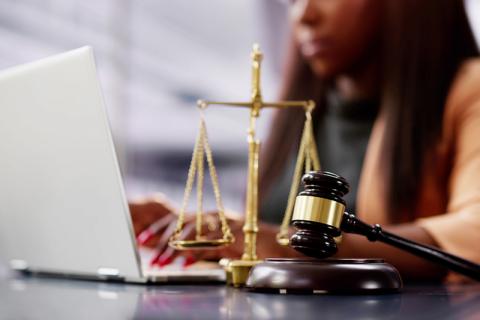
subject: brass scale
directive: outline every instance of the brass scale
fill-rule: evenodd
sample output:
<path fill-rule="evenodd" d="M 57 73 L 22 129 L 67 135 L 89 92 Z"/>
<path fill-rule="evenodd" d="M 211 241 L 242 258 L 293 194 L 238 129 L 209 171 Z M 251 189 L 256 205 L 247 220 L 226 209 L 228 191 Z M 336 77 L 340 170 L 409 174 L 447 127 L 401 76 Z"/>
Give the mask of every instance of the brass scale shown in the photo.
<path fill-rule="evenodd" d="M 262 98 L 260 80 L 263 55 L 259 48 L 258 44 L 254 44 L 251 56 L 252 62 L 252 77 L 251 100 L 247 102 L 225 102 L 198 100 L 197 104 L 200 111 L 200 125 L 188 173 L 184 195 L 175 231 L 169 242 L 170 246 L 180 250 L 205 249 L 229 245 L 235 241 L 227 222 L 219 188 L 217 175 L 208 139 L 204 115 L 204 111 L 210 106 L 217 105 L 250 108 L 250 114 L 247 140 L 248 144 L 248 178 L 247 182 L 245 223 L 243 227 L 244 239 L 244 252 L 239 260 L 220 260 L 226 271 L 227 283 L 236 287 L 244 286 L 247 280 L 250 269 L 259 262 L 256 252 L 256 240 L 258 229 L 258 175 L 260 142 L 256 135 L 255 127 L 262 108 L 302 108 L 305 113 L 305 121 L 291 187 L 283 220 L 277 238 L 278 243 L 285 246 L 289 244 L 288 230 L 302 174 L 311 170 L 320 170 L 320 165 L 312 125 L 312 113 L 315 107 L 314 101 L 291 101 L 265 102 Z M 202 233 L 204 167 L 205 155 L 211 179 L 223 237 L 218 239 L 211 240 L 204 237 Z M 195 219 L 196 235 L 194 240 L 181 240 L 180 237 L 184 226 L 186 209 L 194 183 L 195 177 L 197 178 L 197 207 Z"/>

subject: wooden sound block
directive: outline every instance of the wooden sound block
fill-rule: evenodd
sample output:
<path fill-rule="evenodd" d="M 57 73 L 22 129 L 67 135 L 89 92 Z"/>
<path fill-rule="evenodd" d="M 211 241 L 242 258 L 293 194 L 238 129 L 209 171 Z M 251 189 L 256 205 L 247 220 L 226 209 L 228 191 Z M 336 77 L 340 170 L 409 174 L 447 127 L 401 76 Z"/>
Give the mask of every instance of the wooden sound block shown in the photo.
<path fill-rule="evenodd" d="M 322 260 L 314 259 L 278 259 L 267 259 L 263 262 L 256 265 L 252 268 L 246 285 L 251 290 L 256 291 L 286 293 L 316 293 L 339 294 L 381 294 L 398 292 L 402 287 L 402 280 L 396 268 L 380 259 L 326 259 Z"/>

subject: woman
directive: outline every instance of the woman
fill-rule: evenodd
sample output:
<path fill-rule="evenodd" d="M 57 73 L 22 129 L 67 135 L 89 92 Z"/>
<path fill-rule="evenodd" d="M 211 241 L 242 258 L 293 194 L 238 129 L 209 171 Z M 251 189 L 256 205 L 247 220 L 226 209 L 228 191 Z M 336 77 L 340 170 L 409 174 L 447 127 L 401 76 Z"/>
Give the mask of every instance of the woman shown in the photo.
<path fill-rule="evenodd" d="M 480 242 L 480 182 L 476 176 L 480 169 L 480 86 L 480 62 L 476 45 L 461 0 L 354 0 L 296 0 L 290 4 L 290 14 L 294 39 L 287 67 L 283 93 L 283 99 L 314 99 L 318 105 L 315 117 L 316 130 L 322 168 L 345 176 L 355 190 L 347 201 L 347 207 L 365 221 L 386 225 L 388 230 L 415 241 L 439 247 L 449 252 L 480 263 L 480 252 L 474 244 Z M 288 181 L 292 161 L 288 161 L 298 145 L 303 115 L 293 110 L 282 110 L 277 112 L 261 165 L 262 216 L 277 223 L 283 214 L 283 207 L 287 197 Z M 440 279 L 446 275 L 445 270 L 399 250 L 352 235 L 345 235 L 339 250 L 339 257 L 382 257 L 397 267 L 405 278 Z M 259 235 L 259 256 L 295 256 L 294 252 L 275 243 L 276 227 L 264 224 Z M 204 257 L 240 256 L 241 250 L 241 221 L 233 221 L 233 228 L 238 240 L 234 246 L 209 254 Z M 147 217 L 145 206 L 132 204 L 134 219 L 139 216 Z M 165 262 L 171 259 L 173 251 L 167 249 L 160 261 Z"/>

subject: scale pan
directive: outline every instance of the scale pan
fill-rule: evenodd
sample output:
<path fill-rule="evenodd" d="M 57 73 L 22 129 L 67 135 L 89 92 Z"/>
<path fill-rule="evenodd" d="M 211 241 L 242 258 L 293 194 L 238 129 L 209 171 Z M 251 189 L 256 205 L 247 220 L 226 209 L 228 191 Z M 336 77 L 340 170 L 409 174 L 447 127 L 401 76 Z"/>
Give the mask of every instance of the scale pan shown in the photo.
<path fill-rule="evenodd" d="M 221 239 L 216 239 L 214 240 L 175 240 L 170 242 L 169 245 L 174 248 L 178 250 L 184 250 L 205 249 L 213 249 L 231 244 L 232 242 L 231 240 Z"/>

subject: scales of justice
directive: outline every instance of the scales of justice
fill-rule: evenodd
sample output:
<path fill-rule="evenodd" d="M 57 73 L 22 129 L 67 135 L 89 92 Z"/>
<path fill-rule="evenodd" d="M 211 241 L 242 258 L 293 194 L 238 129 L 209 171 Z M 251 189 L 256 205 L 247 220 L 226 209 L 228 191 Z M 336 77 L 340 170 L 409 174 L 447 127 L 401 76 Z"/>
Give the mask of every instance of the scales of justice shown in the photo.
<path fill-rule="evenodd" d="M 252 75 L 251 100 L 246 102 L 223 102 L 199 100 L 197 104 L 201 114 L 200 128 L 196 141 L 188 174 L 184 196 L 179 215 L 176 230 L 170 240 L 169 244 L 179 250 L 206 249 L 228 245 L 235 241 L 227 222 L 219 188 L 217 175 L 213 160 L 212 153 L 208 140 L 205 121 L 203 113 L 209 106 L 216 105 L 245 108 L 249 109 L 250 117 L 248 131 L 248 173 L 245 208 L 245 223 L 243 228 L 244 238 L 244 248 L 243 255 L 237 260 L 221 261 L 227 273 L 227 283 L 237 287 L 245 285 L 250 269 L 260 262 L 256 255 L 258 224 L 258 179 L 260 142 L 256 135 L 256 122 L 263 108 L 297 108 L 305 113 L 305 122 L 292 184 L 283 222 L 277 235 L 277 242 L 282 245 L 289 245 L 288 230 L 296 197 L 299 187 L 301 175 L 311 170 L 320 170 L 320 165 L 313 133 L 312 122 L 312 113 L 316 104 L 312 101 L 292 101 L 266 102 L 262 100 L 261 85 L 261 64 L 263 55 L 256 43 L 251 54 L 252 64 Z M 203 197 L 204 167 L 205 155 L 211 179 L 223 237 L 219 239 L 209 240 L 202 234 L 203 213 L 202 202 Z M 185 222 L 185 212 L 194 183 L 195 177 L 197 178 L 196 236 L 194 240 L 179 240 Z"/>
<path fill-rule="evenodd" d="M 393 266 L 381 259 L 324 259 L 334 256 L 343 231 L 363 236 L 370 241 L 378 241 L 405 251 L 480 282 L 480 265 L 474 263 L 435 248 L 412 241 L 383 230 L 381 226 L 367 224 L 345 210 L 346 206 L 343 196 L 349 192 L 350 186 L 344 178 L 333 173 L 320 171 L 320 164 L 313 132 L 312 113 L 316 104 L 312 101 L 295 101 L 263 102 L 260 83 L 262 54 L 258 45 L 254 45 L 252 55 L 252 85 L 251 100 L 247 102 L 220 102 L 199 100 L 198 105 L 201 113 L 199 129 L 187 178 L 184 196 L 175 231 L 168 244 L 180 250 L 217 248 L 231 244 L 235 241 L 227 222 L 218 184 L 218 179 L 207 135 L 204 112 L 209 106 L 218 105 L 247 108 L 250 113 L 248 132 L 248 173 L 245 212 L 243 255 L 235 260 L 222 261 L 226 272 L 227 283 L 236 287 L 246 287 L 257 291 L 330 293 L 351 294 L 361 293 L 365 294 L 398 292 L 402 286 L 400 274 Z M 305 120 L 285 214 L 276 239 L 280 245 L 288 245 L 297 251 L 311 258 L 299 259 L 271 258 L 261 261 L 256 255 L 258 226 L 258 177 L 260 142 L 256 136 L 255 125 L 263 108 L 297 108 L 305 113 Z M 223 237 L 213 240 L 202 234 L 204 166 L 205 155 L 212 183 Z M 185 212 L 196 176 L 197 188 L 196 234 L 194 240 L 183 240 L 182 235 L 185 219 Z M 295 228 L 295 233 L 289 238 L 290 221 Z M 298 194 L 301 179 L 305 189 Z"/>

